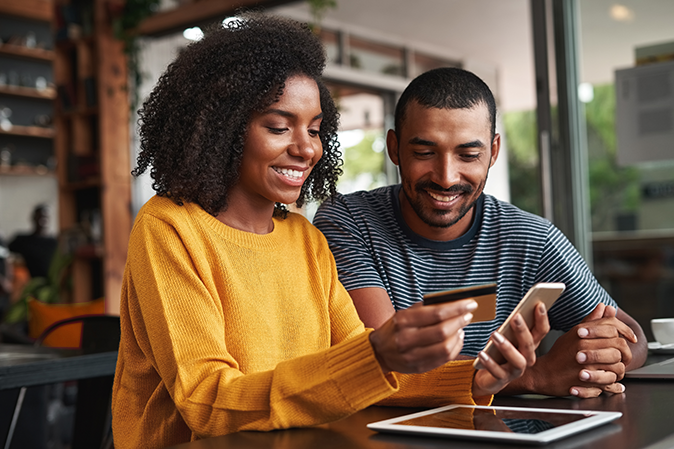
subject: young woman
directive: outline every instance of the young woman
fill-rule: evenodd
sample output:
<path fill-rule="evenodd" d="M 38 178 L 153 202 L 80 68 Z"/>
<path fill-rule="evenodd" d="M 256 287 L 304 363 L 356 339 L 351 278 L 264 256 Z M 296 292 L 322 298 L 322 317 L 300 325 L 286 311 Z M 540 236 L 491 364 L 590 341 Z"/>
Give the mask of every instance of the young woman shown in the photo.
<path fill-rule="evenodd" d="M 322 46 L 314 35 L 299 23 L 253 14 L 207 34 L 204 39 L 189 46 L 166 71 L 141 111 L 141 147 L 136 176 L 149 168 L 157 194 L 139 211 L 131 236 L 121 304 L 122 335 L 113 393 L 113 429 L 116 448 L 159 448 L 191 440 L 243 430 L 264 430 L 313 425 L 336 420 L 375 403 L 432 405 L 456 402 L 485 402 L 535 361 L 534 349 L 547 330 L 545 314 L 540 316 L 533 334 L 524 326 L 518 331 L 519 351 L 506 341 L 498 344 L 509 362 L 500 366 L 486 358 L 487 370 L 473 371 L 470 360 L 446 363 L 456 358 L 462 346 L 463 328 L 470 320 L 475 301 L 462 301 L 447 305 L 411 308 L 399 314 L 375 332 L 364 328 L 346 291 L 339 282 L 334 262 L 323 235 L 300 215 L 288 212 L 282 204 L 302 204 L 308 199 L 322 200 L 334 194 L 340 155 L 336 141 L 338 113 L 320 77 L 325 63 Z"/>

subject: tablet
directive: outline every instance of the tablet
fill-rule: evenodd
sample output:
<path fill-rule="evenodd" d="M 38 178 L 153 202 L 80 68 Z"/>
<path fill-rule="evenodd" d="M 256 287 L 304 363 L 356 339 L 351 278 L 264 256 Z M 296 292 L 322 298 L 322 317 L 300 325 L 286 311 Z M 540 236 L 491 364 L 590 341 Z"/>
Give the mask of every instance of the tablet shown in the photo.
<path fill-rule="evenodd" d="M 425 411 L 373 423 L 366 425 L 370 429 L 380 432 L 468 439 L 474 439 L 537 445 L 544 444 L 611 422 L 622 416 L 620 412 L 550 409 L 538 408 L 494 406 L 450 405 Z"/>

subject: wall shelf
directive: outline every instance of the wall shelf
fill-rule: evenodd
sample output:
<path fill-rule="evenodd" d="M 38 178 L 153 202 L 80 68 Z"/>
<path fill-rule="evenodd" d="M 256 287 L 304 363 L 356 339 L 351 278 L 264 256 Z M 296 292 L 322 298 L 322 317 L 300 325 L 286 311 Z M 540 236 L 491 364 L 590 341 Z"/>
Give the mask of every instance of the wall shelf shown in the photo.
<path fill-rule="evenodd" d="M 55 59 L 55 54 L 53 51 L 39 48 L 31 48 L 23 46 L 10 44 L 0 44 L 0 55 L 3 55 L 33 60 L 37 60 L 51 62 Z"/>
<path fill-rule="evenodd" d="M 16 166 L 0 166 L 0 176 L 47 176 L 52 177 L 56 176 L 56 172 L 47 168 L 43 166 L 34 167 L 36 166 L 18 165 Z"/>
<path fill-rule="evenodd" d="M 6 86 L 0 86 L 0 94 L 7 95 L 22 97 L 27 98 L 35 98 L 48 100 L 52 100 L 56 99 L 57 94 L 55 89 L 50 87 L 41 90 L 39 89 L 21 86 Z"/>
<path fill-rule="evenodd" d="M 53 20 L 53 2 L 48 0 L 25 0 L 17 1 L 3 0 L 0 4 L 0 14 L 31 19 L 34 20 L 49 22 Z"/>
<path fill-rule="evenodd" d="M 50 139 L 54 138 L 55 134 L 55 130 L 52 128 L 47 128 L 32 126 L 26 126 L 14 125 L 9 129 L 0 129 L 0 134 L 18 136 L 28 137 L 45 138 Z"/>

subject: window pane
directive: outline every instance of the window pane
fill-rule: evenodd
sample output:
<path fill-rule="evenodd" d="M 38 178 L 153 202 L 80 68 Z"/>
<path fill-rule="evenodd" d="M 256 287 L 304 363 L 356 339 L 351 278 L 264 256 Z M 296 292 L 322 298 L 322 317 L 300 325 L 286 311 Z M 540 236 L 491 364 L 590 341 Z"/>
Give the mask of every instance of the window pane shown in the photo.
<path fill-rule="evenodd" d="M 402 76 L 404 73 L 404 61 L 402 49 L 377 43 L 352 36 L 349 37 L 350 54 L 350 63 L 351 67 L 363 70 L 369 72 L 392 75 Z"/>
<path fill-rule="evenodd" d="M 595 275 L 624 309 L 639 321 L 651 340 L 650 318 L 674 316 L 674 183 L 674 64 L 674 27 L 670 26 L 674 13 L 674 3 L 653 1 L 631 2 L 626 6 L 590 0 L 579 1 L 581 16 L 581 82 L 579 97 L 585 103 Z"/>

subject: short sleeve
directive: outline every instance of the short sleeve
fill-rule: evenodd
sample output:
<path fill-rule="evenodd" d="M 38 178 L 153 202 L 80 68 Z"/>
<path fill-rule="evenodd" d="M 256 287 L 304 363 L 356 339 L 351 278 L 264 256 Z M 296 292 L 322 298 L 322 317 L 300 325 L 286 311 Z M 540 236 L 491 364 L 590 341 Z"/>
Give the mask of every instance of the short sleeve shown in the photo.
<path fill-rule="evenodd" d="M 541 258 L 541 264 L 537 273 L 536 282 L 563 282 L 566 286 L 566 290 L 553 306 L 549 312 L 550 323 L 552 328 L 566 332 L 581 321 L 600 303 L 617 307 L 616 303 L 598 282 L 581 256 L 561 231 L 551 224 Z"/>
<path fill-rule="evenodd" d="M 329 200 L 323 203 L 316 213 L 313 223 L 325 235 L 336 262 L 340 280 L 347 291 L 363 288 L 373 287 L 386 288 L 377 268 L 377 261 L 372 246 L 372 231 L 369 223 L 364 220 L 357 219 L 343 196 L 339 195 L 333 201 Z"/>

